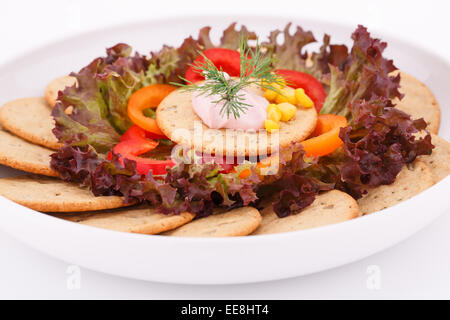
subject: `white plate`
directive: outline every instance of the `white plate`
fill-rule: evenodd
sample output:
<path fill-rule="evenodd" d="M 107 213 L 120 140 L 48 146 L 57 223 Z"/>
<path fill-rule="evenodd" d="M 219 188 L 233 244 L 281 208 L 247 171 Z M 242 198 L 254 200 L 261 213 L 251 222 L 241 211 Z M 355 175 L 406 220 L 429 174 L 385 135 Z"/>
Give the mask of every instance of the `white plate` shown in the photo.
<path fill-rule="evenodd" d="M 0 227 L 29 245 L 48 254 L 74 264 L 98 271 L 131 278 L 174 283 L 205 284 L 226 284 L 265 281 L 303 275 L 343 265 L 363 258 L 398 243 L 427 225 L 450 207 L 450 176 L 443 181 L 410 200 L 376 214 L 335 225 L 303 231 L 274 235 L 213 239 L 174 238 L 121 233 L 79 225 L 47 216 L 0 198 L 1 217 Z M 319 40 L 324 32 L 330 33 L 334 41 L 350 44 L 350 36 L 354 28 L 327 23 L 294 18 L 256 17 L 246 16 L 229 18 L 220 16 L 207 16 L 155 21 L 110 28 L 77 36 L 39 49 L 0 67 L 0 103 L 21 97 L 42 96 L 45 85 L 52 79 L 84 66 L 95 57 L 103 54 L 105 48 L 119 42 L 127 42 L 142 53 L 158 49 L 164 44 L 178 45 L 188 34 L 196 35 L 200 27 L 207 25 L 213 26 L 213 35 L 217 38 L 220 32 L 232 21 L 244 23 L 261 36 L 267 35 L 269 30 L 284 27 L 288 20 L 314 31 Z M 439 57 L 397 39 L 377 34 L 390 43 L 386 54 L 394 59 L 398 67 L 414 75 L 426 83 L 434 92 L 442 106 L 450 101 L 450 92 L 446 86 L 450 77 L 450 67 Z M 450 120 L 450 114 L 443 108 L 440 136 L 450 139 L 450 127 L 445 120 Z M 0 166 L 0 176 L 11 175 L 15 171 Z"/>

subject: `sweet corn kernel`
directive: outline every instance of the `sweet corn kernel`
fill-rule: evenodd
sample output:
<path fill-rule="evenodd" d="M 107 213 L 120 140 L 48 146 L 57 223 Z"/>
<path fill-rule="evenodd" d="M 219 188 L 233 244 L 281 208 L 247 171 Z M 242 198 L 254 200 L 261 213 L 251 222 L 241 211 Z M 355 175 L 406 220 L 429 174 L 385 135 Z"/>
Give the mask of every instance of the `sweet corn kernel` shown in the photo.
<path fill-rule="evenodd" d="M 281 116 L 282 116 L 280 111 L 275 104 L 269 104 L 267 108 L 267 119 L 270 119 L 277 122 L 281 120 Z"/>
<path fill-rule="evenodd" d="M 277 95 L 275 100 L 273 101 L 278 104 L 285 102 L 287 102 L 287 98 L 286 97 L 281 95 Z"/>
<path fill-rule="evenodd" d="M 295 97 L 295 91 L 294 89 L 289 87 L 286 87 L 281 90 L 281 94 L 278 94 L 278 95 L 275 100 L 278 104 L 286 102 L 293 104 L 296 104 L 297 102 L 296 98 Z"/>
<path fill-rule="evenodd" d="M 295 114 L 297 110 L 297 109 L 293 104 L 286 102 L 279 104 L 277 106 L 281 113 L 281 121 L 283 121 L 285 122 L 290 120 Z"/>
<path fill-rule="evenodd" d="M 272 110 L 267 113 L 267 119 L 270 119 L 274 121 L 280 121 L 281 119 L 281 112 L 278 110 L 274 110 L 274 109 Z"/>
<path fill-rule="evenodd" d="M 272 90 L 266 90 L 264 93 L 264 97 L 269 101 L 271 101 L 269 102 L 275 101 L 276 97 L 278 96 L 277 92 L 276 92 Z"/>
<path fill-rule="evenodd" d="M 298 104 L 305 108 L 310 108 L 314 106 L 314 103 L 308 95 L 307 96 L 303 88 L 299 88 L 295 90 L 295 97 L 296 99 Z"/>
<path fill-rule="evenodd" d="M 268 119 L 266 120 L 265 121 L 265 129 L 270 133 L 274 132 L 275 131 L 280 129 L 280 123 L 269 119 Z"/>
<path fill-rule="evenodd" d="M 270 104 L 266 107 L 266 111 L 268 112 L 272 109 L 275 108 L 276 110 L 277 106 L 277 105 L 272 103 Z"/>

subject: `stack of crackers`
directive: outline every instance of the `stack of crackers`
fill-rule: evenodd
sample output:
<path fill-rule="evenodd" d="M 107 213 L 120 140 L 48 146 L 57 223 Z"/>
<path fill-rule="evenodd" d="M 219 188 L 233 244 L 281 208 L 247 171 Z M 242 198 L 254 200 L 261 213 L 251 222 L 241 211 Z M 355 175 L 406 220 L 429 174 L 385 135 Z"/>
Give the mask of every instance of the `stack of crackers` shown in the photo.
<path fill-rule="evenodd" d="M 252 207 L 244 207 L 225 212 L 218 211 L 209 217 L 194 220 L 194 215 L 187 212 L 177 215 L 165 215 L 146 205 L 131 206 L 124 204 L 122 197 L 110 196 L 95 197 L 89 190 L 58 179 L 58 173 L 50 168 L 50 155 L 62 146 L 52 133 L 54 124 L 51 114 L 51 108 L 55 104 L 58 92 L 66 87 L 74 84 L 74 77 L 62 77 L 54 80 L 46 87 L 45 98 L 25 98 L 6 103 L 0 110 L 0 164 L 29 173 L 25 175 L 0 179 L 0 195 L 26 207 L 72 222 L 117 231 L 147 234 L 159 234 L 167 236 L 196 237 L 222 237 L 269 234 L 302 230 L 342 222 L 359 216 L 376 212 L 408 199 L 430 187 L 450 174 L 450 143 L 437 136 L 440 120 L 440 112 L 438 104 L 431 91 L 420 81 L 409 75 L 402 73 L 401 90 L 406 96 L 402 101 L 397 101 L 397 107 L 410 114 L 414 119 L 424 118 L 432 135 L 432 143 L 436 146 L 431 156 L 422 156 L 411 165 L 403 168 L 394 183 L 369 190 L 368 194 L 357 201 L 344 192 L 334 190 L 320 194 L 312 205 L 300 212 L 281 219 L 277 217 L 270 204 L 259 210 Z"/>

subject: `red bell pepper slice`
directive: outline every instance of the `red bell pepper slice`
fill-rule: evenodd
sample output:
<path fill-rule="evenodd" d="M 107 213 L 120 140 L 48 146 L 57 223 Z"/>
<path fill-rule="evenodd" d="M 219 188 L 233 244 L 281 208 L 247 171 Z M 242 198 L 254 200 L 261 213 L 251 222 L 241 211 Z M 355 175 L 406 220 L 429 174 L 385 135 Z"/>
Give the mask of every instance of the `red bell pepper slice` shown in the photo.
<path fill-rule="evenodd" d="M 172 160 L 159 160 L 148 158 L 138 157 L 140 155 L 150 151 L 157 147 L 159 143 L 151 138 L 155 136 L 154 134 L 146 131 L 134 124 L 130 129 L 125 132 L 120 141 L 113 149 L 114 153 L 119 155 L 119 161 L 125 158 L 136 162 L 136 169 L 139 174 L 148 174 L 151 170 L 154 175 L 162 175 L 166 173 L 166 167 L 173 167 L 176 163 Z"/>
<path fill-rule="evenodd" d="M 232 77 L 236 77 L 240 76 L 240 54 L 238 51 L 224 48 L 214 48 L 203 51 L 204 56 L 206 56 L 219 70 L 221 69 Z M 198 62 L 203 63 L 205 60 L 203 56 L 199 55 L 194 62 L 192 66 L 189 67 L 185 74 L 185 79 L 193 83 L 204 80 L 204 76 L 200 73 L 198 71 L 195 66 Z"/>
<path fill-rule="evenodd" d="M 274 72 L 282 77 L 287 80 L 287 85 L 295 89 L 299 88 L 303 88 L 308 96 L 313 100 L 315 107 L 318 113 L 322 107 L 327 95 L 321 83 L 314 77 L 308 74 L 301 72 L 292 70 L 282 69 L 278 69 Z"/>
<path fill-rule="evenodd" d="M 278 69 L 274 72 L 285 78 L 289 86 L 295 88 L 303 88 L 308 96 L 313 100 L 316 110 L 319 112 L 322 107 L 327 95 L 321 83 L 314 77 L 305 73 L 297 71 L 285 69 Z M 238 51 L 224 48 L 214 48 L 203 51 L 204 56 L 208 58 L 218 69 L 221 69 L 226 72 L 231 76 L 237 77 L 240 76 L 240 69 L 241 65 L 240 58 L 240 54 Z M 188 81 L 193 83 L 204 80 L 204 77 L 195 67 L 197 63 L 201 63 L 205 61 L 204 57 L 201 55 L 197 57 L 192 66 L 189 67 L 185 74 L 185 79 Z"/>

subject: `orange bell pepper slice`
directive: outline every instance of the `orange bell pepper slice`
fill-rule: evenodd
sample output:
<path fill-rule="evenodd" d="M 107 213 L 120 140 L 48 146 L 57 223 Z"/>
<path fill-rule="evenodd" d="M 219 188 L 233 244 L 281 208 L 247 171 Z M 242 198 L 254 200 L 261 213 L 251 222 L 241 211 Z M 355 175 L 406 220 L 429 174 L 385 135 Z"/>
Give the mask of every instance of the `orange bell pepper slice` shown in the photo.
<path fill-rule="evenodd" d="M 300 143 L 303 145 L 303 146 L 307 156 L 323 156 L 331 153 L 338 149 L 344 142 L 339 137 L 340 128 L 348 126 L 346 117 L 329 114 L 324 114 L 318 116 L 316 127 L 310 138 Z M 267 158 L 257 163 L 257 168 L 260 170 L 264 168 L 268 168 L 273 162 L 271 161 L 279 161 L 278 156 L 276 158 L 272 157 Z M 245 169 L 238 175 L 242 179 L 247 178 L 251 173 L 250 169 Z"/>
<path fill-rule="evenodd" d="M 176 89 L 175 86 L 164 84 L 152 84 L 154 85 L 147 86 L 140 89 L 135 92 L 130 96 L 127 107 L 128 115 L 132 122 L 141 128 L 152 133 L 162 136 L 165 136 L 158 126 L 155 119 L 148 118 L 143 114 L 143 110 L 150 108 L 156 108 L 166 96 Z"/>
<path fill-rule="evenodd" d="M 239 178 L 244 179 L 250 176 L 251 174 L 251 170 L 249 169 L 244 169 L 244 170 L 240 172 L 239 177 Z"/>
<path fill-rule="evenodd" d="M 313 137 L 301 142 L 303 146 L 307 156 L 323 156 L 331 153 L 338 149 L 343 143 L 343 142 L 339 137 L 340 128 L 347 126 L 347 120 L 345 117 L 336 115 L 328 114 L 318 115 L 318 120 L 314 131 L 312 135 Z"/>
<path fill-rule="evenodd" d="M 267 168 L 269 169 L 274 163 L 279 163 L 279 157 L 277 156 L 272 156 L 267 158 L 266 158 L 257 163 L 257 172 L 260 177 L 262 176 L 261 170 Z M 251 170 L 249 169 L 245 169 L 240 172 L 239 177 L 239 178 L 244 179 L 250 176 L 251 174 Z"/>

